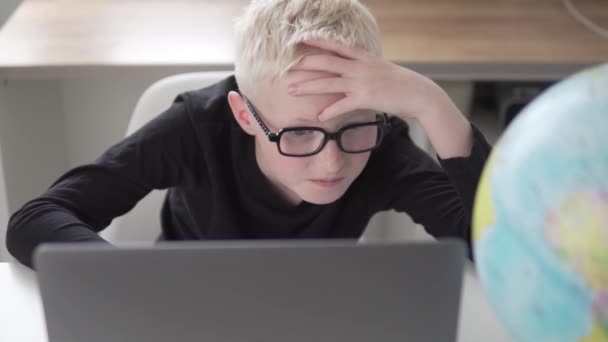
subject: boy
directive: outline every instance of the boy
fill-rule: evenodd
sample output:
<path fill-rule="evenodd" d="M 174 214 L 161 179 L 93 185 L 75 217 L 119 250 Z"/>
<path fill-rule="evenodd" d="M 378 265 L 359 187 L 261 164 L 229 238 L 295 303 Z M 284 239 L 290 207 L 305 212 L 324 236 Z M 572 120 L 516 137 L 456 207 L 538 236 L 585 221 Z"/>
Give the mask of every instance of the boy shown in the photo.
<path fill-rule="evenodd" d="M 11 217 L 7 233 L 7 250 L 21 262 L 32 268 L 32 252 L 40 243 L 54 241 L 104 241 L 98 234 L 116 217 L 124 214 L 153 189 L 169 189 L 161 213 L 164 240 L 316 238 L 359 238 L 373 214 L 392 209 L 408 213 L 434 237 L 455 236 L 470 242 L 471 213 L 475 187 L 490 148 L 480 132 L 471 126 L 443 90 L 426 77 L 381 59 L 380 34 L 375 20 L 366 8 L 355 0 L 319 0 L 315 1 L 259 0 L 251 3 L 236 24 L 237 50 L 234 75 L 207 88 L 180 94 L 170 108 L 138 131 L 112 147 L 91 164 L 80 166 L 66 173 L 41 196 L 27 203 Z M 404 118 L 416 119 L 426 132 L 439 158 L 442 168 L 411 142 Z"/>

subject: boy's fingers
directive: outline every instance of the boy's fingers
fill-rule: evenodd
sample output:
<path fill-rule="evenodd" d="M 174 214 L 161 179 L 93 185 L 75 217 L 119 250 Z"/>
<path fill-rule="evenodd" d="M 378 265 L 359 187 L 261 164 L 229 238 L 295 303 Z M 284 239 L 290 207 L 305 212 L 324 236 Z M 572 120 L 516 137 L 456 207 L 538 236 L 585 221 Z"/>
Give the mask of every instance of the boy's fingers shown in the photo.
<path fill-rule="evenodd" d="M 324 71 L 340 75 L 344 74 L 350 70 L 352 70 L 352 62 L 346 59 L 337 56 L 327 55 L 318 55 L 308 55 L 301 58 L 299 62 L 294 65 L 290 70 L 307 70 Z"/>
<path fill-rule="evenodd" d="M 296 96 L 303 95 L 323 94 L 338 93 L 345 93 L 349 91 L 351 82 L 341 77 L 325 77 L 327 78 L 322 78 L 291 84 L 288 89 L 289 94 Z"/>
<path fill-rule="evenodd" d="M 320 121 L 326 121 L 353 111 L 358 109 L 354 101 L 349 97 L 345 97 L 340 100 L 325 108 L 322 112 L 318 117 Z"/>
<path fill-rule="evenodd" d="M 306 40 L 301 43 L 320 48 L 334 52 L 344 57 L 352 59 L 359 59 L 363 57 L 363 50 L 359 48 L 355 47 L 349 47 L 342 44 L 338 42 L 329 40 Z"/>

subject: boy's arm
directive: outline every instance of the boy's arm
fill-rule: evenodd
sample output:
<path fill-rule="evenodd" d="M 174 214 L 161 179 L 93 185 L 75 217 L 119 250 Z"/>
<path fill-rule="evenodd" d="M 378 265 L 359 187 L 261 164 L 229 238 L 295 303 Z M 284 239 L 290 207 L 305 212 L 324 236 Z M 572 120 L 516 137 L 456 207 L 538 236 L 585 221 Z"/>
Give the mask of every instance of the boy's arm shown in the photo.
<path fill-rule="evenodd" d="M 392 209 L 409 214 L 415 222 L 424 226 L 425 230 L 435 237 L 459 237 L 465 239 L 471 248 L 471 224 L 474 199 L 478 182 L 486 160 L 491 150 L 490 146 L 477 128 L 471 126 L 473 134 L 471 153 L 466 157 L 457 157 L 446 159 L 439 158 L 440 166 L 425 152 L 416 146 L 410 139 L 406 128 L 401 128 L 403 132 L 392 144 L 382 158 L 385 159 L 383 165 L 387 165 L 391 180 L 388 195 L 389 201 L 386 209 Z"/>
<path fill-rule="evenodd" d="M 170 108 L 132 135 L 108 149 L 105 153 L 92 163 L 74 168 L 62 176 L 42 195 L 28 202 L 9 219 L 6 240 L 7 248 L 14 257 L 31 268 L 34 249 L 40 244 L 46 242 L 89 241 L 106 242 L 97 233 L 109 225 L 113 219 L 126 213 L 134 207 L 136 203 L 153 189 L 161 189 L 180 184 L 186 177 L 190 177 L 192 159 L 196 154 L 192 150 L 196 144 L 195 135 L 183 102 L 179 98 Z"/>
<path fill-rule="evenodd" d="M 391 154 L 378 163 L 392 170 L 387 176 L 392 178 L 389 199 L 390 207 L 410 214 L 415 221 L 422 224 L 434 236 L 460 236 L 470 241 L 472 208 L 477 183 L 490 150 L 489 146 L 483 137 L 468 121 L 445 92 L 431 79 L 406 68 L 393 64 L 361 48 L 345 46 L 335 41 L 310 40 L 303 43 L 332 52 L 336 55 L 321 54 L 304 56 L 292 70 L 315 70 L 329 72 L 332 76 L 290 84 L 287 90 L 293 96 L 306 96 L 316 94 L 343 94 L 342 98 L 326 107 L 319 115 L 319 120 L 328 120 L 362 108 L 387 113 L 402 119 L 416 119 L 423 128 L 440 159 L 441 168 L 424 152 L 415 146 L 408 137 L 396 141 Z"/>

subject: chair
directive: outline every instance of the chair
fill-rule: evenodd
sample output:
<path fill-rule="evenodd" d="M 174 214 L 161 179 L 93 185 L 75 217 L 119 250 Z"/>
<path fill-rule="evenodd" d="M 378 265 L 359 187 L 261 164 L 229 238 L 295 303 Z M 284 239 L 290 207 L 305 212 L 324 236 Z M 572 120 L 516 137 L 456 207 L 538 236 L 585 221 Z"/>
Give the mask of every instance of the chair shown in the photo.
<path fill-rule="evenodd" d="M 212 72 L 203 72 L 189 73 L 166 77 L 156 82 L 146 89 L 138 101 L 136 105 L 128 126 L 127 135 L 133 133 L 157 115 L 167 109 L 178 94 L 185 91 L 199 89 L 213 84 L 229 76 L 233 72 L 227 71 L 216 71 Z M 144 198 L 128 213 L 113 220 L 112 224 L 99 234 L 111 243 L 122 242 L 146 242 L 153 243 L 161 234 L 160 211 L 166 190 L 154 190 Z"/>

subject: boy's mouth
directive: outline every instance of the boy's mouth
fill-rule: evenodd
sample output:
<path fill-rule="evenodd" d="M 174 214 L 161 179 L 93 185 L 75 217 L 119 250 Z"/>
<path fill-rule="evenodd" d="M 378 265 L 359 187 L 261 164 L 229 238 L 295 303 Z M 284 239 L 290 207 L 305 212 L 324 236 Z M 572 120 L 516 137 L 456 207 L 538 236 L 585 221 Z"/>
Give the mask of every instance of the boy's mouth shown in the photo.
<path fill-rule="evenodd" d="M 340 183 L 344 178 L 345 177 L 341 177 L 337 178 L 330 178 L 316 179 L 312 179 L 310 180 L 313 184 L 324 187 L 331 187 L 336 185 Z"/>

